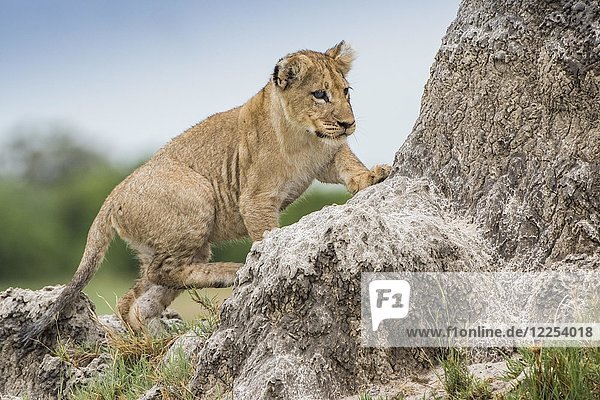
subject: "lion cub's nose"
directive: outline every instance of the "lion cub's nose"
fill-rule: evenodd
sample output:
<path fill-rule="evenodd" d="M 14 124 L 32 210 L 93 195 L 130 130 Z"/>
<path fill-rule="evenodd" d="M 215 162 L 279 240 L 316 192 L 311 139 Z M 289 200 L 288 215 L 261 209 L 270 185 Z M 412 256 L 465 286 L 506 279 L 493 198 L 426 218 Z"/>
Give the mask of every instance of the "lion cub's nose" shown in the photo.
<path fill-rule="evenodd" d="M 354 119 L 353 121 L 337 121 L 338 125 L 341 127 L 345 129 L 352 127 L 355 123 Z"/>

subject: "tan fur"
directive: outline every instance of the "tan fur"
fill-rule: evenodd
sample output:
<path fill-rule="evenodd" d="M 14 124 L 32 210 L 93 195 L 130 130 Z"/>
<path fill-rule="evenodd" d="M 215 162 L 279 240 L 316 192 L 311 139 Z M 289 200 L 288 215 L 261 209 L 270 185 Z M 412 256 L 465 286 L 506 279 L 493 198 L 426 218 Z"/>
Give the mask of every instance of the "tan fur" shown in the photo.
<path fill-rule="evenodd" d="M 355 131 L 354 117 L 347 92 L 348 84 L 345 77 L 351 67 L 353 53 L 349 46 L 343 42 L 324 53 L 302 51 L 287 55 L 277 63 L 271 81 L 243 106 L 212 116 L 175 138 L 116 187 L 103 204 L 104 213 L 97 218 L 104 228 L 89 235 L 85 253 L 104 253 L 104 245 L 112 236 L 112 228 L 137 252 L 141 267 L 140 277 L 134 287 L 121 299 L 118 308 L 123 319 L 135 329 L 139 329 L 158 316 L 183 289 L 228 286 L 233 284 L 239 264 L 222 262 L 210 263 L 210 243 L 249 235 L 253 241 L 260 240 L 265 232 L 277 227 L 279 212 L 301 195 L 314 179 L 329 183 L 344 183 L 352 194 L 386 178 L 390 170 L 388 166 L 378 166 L 368 171 L 347 146 L 346 137 Z M 101 261 L 87 263 L 82 262 L 74 278 L 82 276 L 85 285 Z M 315 97 L 312 93 L 325 90 L 327 101 Z M 65 305 L 56 305 L 59 312 Z"/>

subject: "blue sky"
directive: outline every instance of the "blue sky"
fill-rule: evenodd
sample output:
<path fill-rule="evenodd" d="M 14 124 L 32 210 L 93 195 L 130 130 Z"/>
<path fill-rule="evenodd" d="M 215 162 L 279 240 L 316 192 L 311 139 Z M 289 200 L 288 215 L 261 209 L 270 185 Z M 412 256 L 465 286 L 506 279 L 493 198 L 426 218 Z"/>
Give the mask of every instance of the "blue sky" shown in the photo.
<path fill-rule="evenodd" d="M 458 0 L 439 1 L 304 1 L 300 2 L 168 1 L 56 1 L 0 0 L 0 141 L 4 140 L 20 126 L 65 125 L 81 133 L 81 139 L 116 159 L 133 161 L 152 153 L 171 138 L 207 116 L 242 104 L 265 85 L 277 60 L 285 54 L 304 48 L 323 51 L 344 39 L 356 49 L 359 55 L 350 74 L 354 110 L 357 118 L 357 132 L 349 140 L 351 147 L 368 164 L 391 162 L 396 151 L 410 132 L 418 114 L 422 91 L 441 40 L 458 9 Z"/>

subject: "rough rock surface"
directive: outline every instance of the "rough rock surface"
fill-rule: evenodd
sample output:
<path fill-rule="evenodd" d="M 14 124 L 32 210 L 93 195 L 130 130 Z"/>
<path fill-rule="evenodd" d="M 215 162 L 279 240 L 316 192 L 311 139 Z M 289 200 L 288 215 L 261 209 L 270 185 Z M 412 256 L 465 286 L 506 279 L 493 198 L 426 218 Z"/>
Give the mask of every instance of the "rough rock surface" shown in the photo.
<path fill-rule="evenodd" d="M 471 271 L 513 269 L 522 270 L 600 268 L 600 7 L 598 2 L 517 0 L 513 1 L 465 0 L 437 55 L 423 98 L 420 116 L 411 135 L 396 155 L 394 175 L 386 182 L 364 191 L 343 207 L 330 207 L 302 219 L 296 225 L 275 231 L 253 247 L 232 294 L 222 309 L 221 326 L 202 351 L 192 389 L 207 397 L 218 382 L 233 393 L 234 398 L 275 399 L 312 399 L 337 398 L 373 381 L 382 381 L 423 366 L 419 350 L 366 348 L 360 346 L 360 273 L 370 271 Z"/>
<path fill-rule="evenodd" d="M 488 271 L 494 268 L 486 247 L 475 227 L 448 213 L 444 201 L 427 182 L 397 176 L 379 185 L 363 191 L 345 205 L 326 208 L 303 218 L 294 226 L 273 231 L 253 247 L 245 265 L 238 274 L 238 280 L 233 294 L 223 306 L 221 325 L 200 354 L 200 362 L 193 385 L 198 393 L 208 394 L 217 382 L 233 382 L 233 398 L 274 399 L 317 399 L 334 398 L 355 390 L 369 382 L 423 369 L 429 365 L 418 349 L 402 349 L 366 348 L 361 346 L 359 325 L 361 316 L 360 297 L 361 272 L 410 271 Z"/>
<path fill-rule="evenodd" d="M 374 385 L 368 388 L 363 392 L 375 398 L 389 399 L 416 400 L 450 400 L 448 394 L 444 389 L 442 381 L 444 375 L 443 368 L 439 366 L 432 369 L 425 374 L 411 376 L 398 381 L 392 382 L 386 385 Z M 468 366 L 468 370 L 475 378 L 488 384 L 492 395 L 500 396 L 506 393 L 518 383 L 517 379 L 507 381 L 505 379 L 508 369 L 506 362 L 501 361 L 499 362 L 476 363 Z M 340 400 L 362 400 L 360 395 L 347 396 Z"/>
<path fill-rule="evenodd" d="M 38 342 L 32 342 L 30 347 L 25 348 L 17 342 L 17 336 L 23 324 L 31 318 L 37 318 L 46 309 L 48 304 L 58 295 L 61 287 L 49 287 L 37 291 L 13 288 L 0 293 L 0 365 L 0 394 L 7 396 L 26 396 L 33 399 L 58 399 L 74 385 L 84 380 L 101 369 L 100 365 L 102 360 L 97 359 L 93 364 L 73 370 L 70 365 L 54 355 L 53 350 L 60 339 L 67 339 L 81 343 L 104 340 L 104 333 L 93 317 L 93 304 L 85 295 L 81 295 L 59 320 L 56 325 L 45 332 Z"/>
<path fill-rule="evenodd" d="M 85 294 L 81 294 L 77 300 L 58 321 L 56 325 L 50 328 L 40 337 L 38 342 L 31 342 L 29 346 L 23 347 L 18 341 L 17 336 L 22 326 L 27 322 L 40 316 L 49 306 L 58 295 L 63 286 L 49 286 L 37 291 L 17 288 L 10 288 L 0 293 L 0 372 L 0 400 L 18 396 L 33 399 L 62 399 L 76 387 L 82 385 L 102 372 L 113 358 L 106 352 L 93 359 L 73 363 L 58 354 L 57 348 L 67 349 L 72 345 L 81 345 L 86 343 L 94 345 L 107 343 L 107 330 L 122 334 L 125 329 L 120 319 L 114 315 L 95 316 L 93 304 Z M 200 338 L 190 333 L 175 342 L 176 346 L 168 352 L 170 358 L 183 356 L 190 360 L 200 345 Z M 182 318 L 174 311 L 167 309 L 161 317 L 162 323 L 168 326 L 180 323 Z"/>

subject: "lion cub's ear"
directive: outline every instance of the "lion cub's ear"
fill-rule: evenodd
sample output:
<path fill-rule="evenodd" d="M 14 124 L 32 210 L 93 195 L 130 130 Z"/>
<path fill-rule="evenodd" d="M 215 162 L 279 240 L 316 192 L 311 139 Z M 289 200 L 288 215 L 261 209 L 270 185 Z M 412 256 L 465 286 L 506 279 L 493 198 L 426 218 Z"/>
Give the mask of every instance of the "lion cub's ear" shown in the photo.
<path fill-rule="evenodd" d="M 350 70 L 353 62 L 356 56 L 356 54 L 349 44 L 342 40 L 342 41 L 335 46 L 329 49 L 325 53 L 326 55 L 331 57 L 336 61 L 341 71 L 345 76 Z"/>
<path fill-rule="evenodd" d="M 293 82 L 301 80 L 305 75 L 310 63 L 309 58 L 301 54 L 291 54 L 279 60 L 274 69 L 272 79 L 276 86 L 286 90 Z"/>

